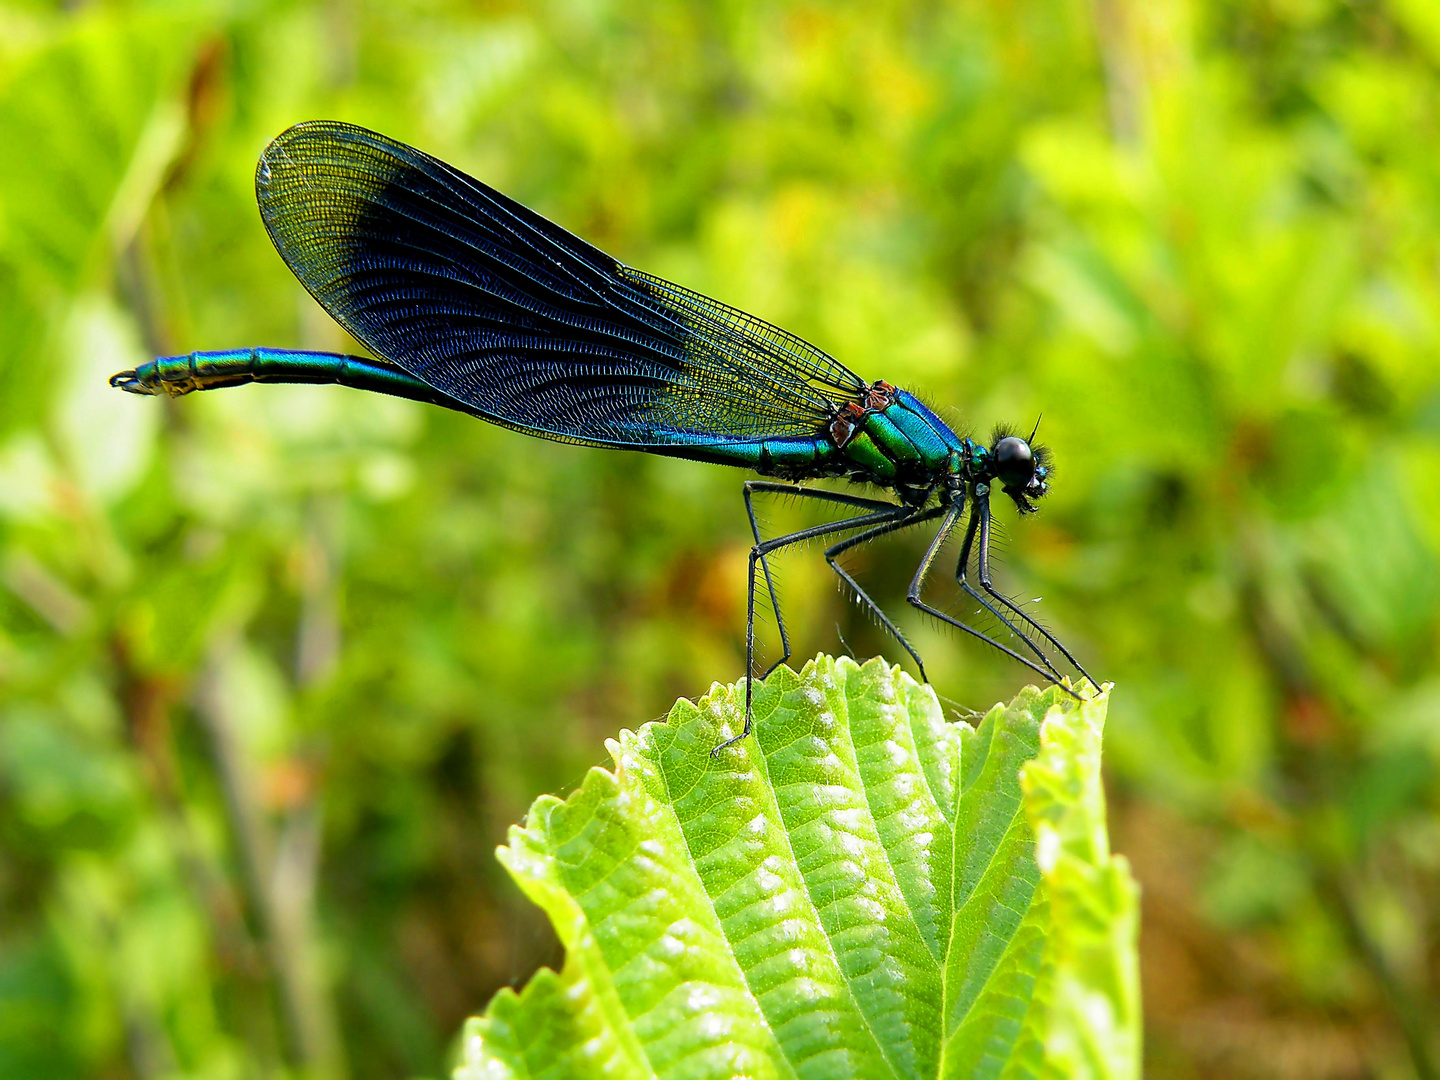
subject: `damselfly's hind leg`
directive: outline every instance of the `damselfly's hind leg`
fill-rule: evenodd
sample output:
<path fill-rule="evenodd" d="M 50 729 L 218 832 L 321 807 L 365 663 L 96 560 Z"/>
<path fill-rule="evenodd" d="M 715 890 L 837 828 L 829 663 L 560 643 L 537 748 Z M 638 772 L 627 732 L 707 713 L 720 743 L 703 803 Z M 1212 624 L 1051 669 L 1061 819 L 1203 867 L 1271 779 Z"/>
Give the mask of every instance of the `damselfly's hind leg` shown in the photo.
<path fill-rule="evenodd" d="M 773 552 L 793 544 L 845 531 L 876 525 L 911 513 L 907 508 L 898 504 L 821 490 L 811 490 L 788 484 L 762 481 L 747 481 L 744 486 L 744 499 L 755 542 L 749 557 L 747 596 L 745 721 L 743 731 L 715 748 L 712 753 L 716 754 L 746 737 L 752 729 L 755 635 L 755 590 L 757 564 L 763 572 L 780 634 L 783 656 L 766 671 L 767 675 L 792 655 L 767 558 Z M 832 503 L 868 511 L 855 517 L 810 527 L 766 541 L 761 540 L 752 500 L 754 493 L 777 493 Z"/>
<path fill-rule="evenodd" d="M 924 584 L 943 545 L 955 528 L 964 509 L 963 504 L 957 501 L 950 508 L 916 570 L 907 593 L 907 601 L 919 610 L 984 642 L 1030 669 L 1048 682 L 1057 684 L 1073 697 L 1079 697 L 1049 671 L 981 631 L 924 602 L 922 596 Z"/>
<path fill-rule="evenodd" d="M 898 626 L 837 560 L 845 551 L 883 535 L 915 526 L 945 513 L 945 507 L 937 506 L 924 511 L 914 512 L 900 519 L 878 525 L 829 547 L 824 554 L 827 562 L 834 571 L 878 620 L 883 628 L 890 633 L 913 659 L 924 682 L 929 682 L 923 661 Z"/>

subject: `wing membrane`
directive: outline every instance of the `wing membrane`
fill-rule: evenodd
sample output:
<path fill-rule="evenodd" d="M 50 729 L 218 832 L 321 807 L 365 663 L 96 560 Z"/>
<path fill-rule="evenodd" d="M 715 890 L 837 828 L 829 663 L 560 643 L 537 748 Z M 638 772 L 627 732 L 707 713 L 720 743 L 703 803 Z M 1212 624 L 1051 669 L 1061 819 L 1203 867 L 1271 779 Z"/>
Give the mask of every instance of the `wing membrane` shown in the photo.
<path fill-rule="evenodd" d="M 724 304 L 629 267 L 488 186 L 413 148 L 353 125 L 317 121 L 292 127 L 268 145 L 257 168 L 256 187 L 262 218 L 280 254 L 302 283 L 336 320 L 377 355 L 499 423 L 557 440 L 652 449 L 815 435 L 823 429 L 835 405 L 860 396 L 864 383 L 837 361 L 792 335 Z"/>

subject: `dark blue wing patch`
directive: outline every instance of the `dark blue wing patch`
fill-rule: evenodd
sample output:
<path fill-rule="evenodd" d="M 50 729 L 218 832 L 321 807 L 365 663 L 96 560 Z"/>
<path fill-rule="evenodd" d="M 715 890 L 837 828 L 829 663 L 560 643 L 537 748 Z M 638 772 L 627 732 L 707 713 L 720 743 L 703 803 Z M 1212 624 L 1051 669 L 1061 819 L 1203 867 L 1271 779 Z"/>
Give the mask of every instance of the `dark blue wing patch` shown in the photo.
<path fill-rule="evenodd" d="M 256 171 L 257 198 L 265 225 L 287 265 L 329 313 L 372 352 L 498 423 L 552 439 L 601 445 L 660 448 L 815 436 L 825 431 L 835 406 L 863 395 L 864 383 L 843 365 L 799 339 L 743 312 L 626 266 L 522 205 L 426 154 L 360 127 L 334 122 L 311 122 L 292 127 L 266 147 Z"/>

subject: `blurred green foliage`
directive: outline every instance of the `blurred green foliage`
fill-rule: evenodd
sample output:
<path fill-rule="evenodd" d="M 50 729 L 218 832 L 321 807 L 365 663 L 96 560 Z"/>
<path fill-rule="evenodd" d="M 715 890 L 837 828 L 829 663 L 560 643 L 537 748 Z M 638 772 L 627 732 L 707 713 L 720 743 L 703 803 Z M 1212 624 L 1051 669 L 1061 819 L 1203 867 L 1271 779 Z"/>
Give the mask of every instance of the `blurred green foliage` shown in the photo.
<path fill-rule="evenodd" d="M 490 854 L 536 792 L 572 789 L 613 733 L 741 671 L 745 534 L 738 472 L 540 443 L 454 415 L 329 388 L 252 388 L 164 403 L 122 398 L 104 378 L 153 354 L 256 344 L 347 347 L 274 255 L 253 207 L 252 166 L 266 140 L 301 118 L 343 117 L 420 146 L 505 190 L 628 261 L 787 326 L 866 375 L 916 387 L 975 426 L 1042 421 L 1061 471 L 1041 516 L 1011 526 L 1003 583 L 1040 607 L 1096 674 L 1119 683 L 1110 718 L 1112 829 L 1142 882 L 1147 1076 L 1436 1077 L 1440 1050 L 1440 142 L 1440 7 L 1423 0 L 979 0 L 850 4 L 568 0 L 523 4 L 358 0 L 52 5 L 0 4 L 0 949 L 0 1076 L 438 1076 L 463 1017 L 556 952 Z M 844 601 L 813 551 L 781 565 L 799 655 L 847 641 L 860 655 L 897 651 Z M 943 695 L 972 706 L 1013 695 L 1023 673 L 925 624 L 905 621 Z M 900 541 L 857 553 L 852 566 L 898 612 L 917 549 Z M 774 507 L 772 525 L 804 520 L 798 508 Z"/>

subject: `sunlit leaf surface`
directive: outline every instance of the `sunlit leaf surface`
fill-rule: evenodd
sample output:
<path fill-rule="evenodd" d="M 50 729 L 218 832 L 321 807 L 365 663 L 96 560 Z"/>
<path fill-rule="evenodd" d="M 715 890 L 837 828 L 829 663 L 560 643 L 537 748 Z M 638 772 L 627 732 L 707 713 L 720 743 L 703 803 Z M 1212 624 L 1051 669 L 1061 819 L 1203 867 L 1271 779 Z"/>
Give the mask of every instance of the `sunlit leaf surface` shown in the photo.
<path fill-rule="evenodd" d="M 697 704 L 679 701 L 664 723 L 650 723 L 610 744 L 616 771 L 593 769 L 569 799 L 541 798 L 499 854 L 519 885 L 549 915 L 568 951 L 562 972 L 542 971 L 519 995 L 505 990 L 468 1029 L 461 1077 L 918 1077 L 1135 1076 L 1139 1057 L 1134 888 L 1123 863 L 1109 860 L 1098 764 L 1106 698 L 1080 705 L 1059 690 L 1026 690 L 1008 707 L 997 705 L 977 727 L 946 721 L 932 691 L 879 659 L 864 664 L 821 656 L 798 675 L 782 667 L 756 695 L 756 736 L 713 758 L 710 751 L 743 720 L 743 691 L 718 685 Z"/>

